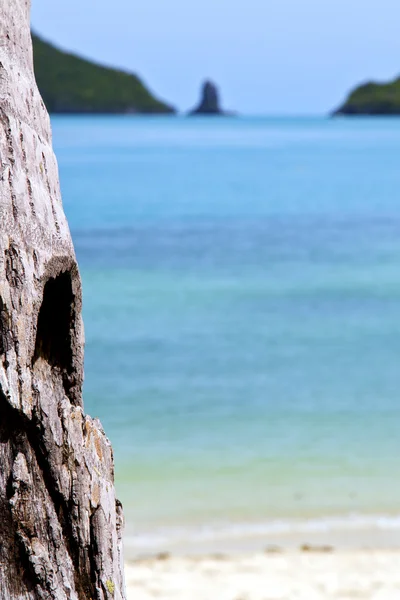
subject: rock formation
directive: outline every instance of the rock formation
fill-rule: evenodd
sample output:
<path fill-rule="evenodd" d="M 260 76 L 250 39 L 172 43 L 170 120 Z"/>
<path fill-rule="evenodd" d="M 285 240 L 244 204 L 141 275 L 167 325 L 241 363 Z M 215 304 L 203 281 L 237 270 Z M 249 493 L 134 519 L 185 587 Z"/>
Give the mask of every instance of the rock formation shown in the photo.
<path fill-rule="evenodd" d="M 218 89 L 215 84 L 210 81 L 205 81 L 202 86 L 200 104 L 188 114 L 193 115 L 223 115 L 227 114 L 220 106 L 219 94 Z"/>
<path fill-rule="evenodd" d="M 84 415 L 82 402 L 83 360 L 83 330 L 81 316 L 81 282 L 70 235 L 61 201 L 56 160 L 53 154 L 49 118 L 34 81 L 30 28 L 30 0 L 0 0 L 0 457 L 0 596 L 2 600 L 123 600 L 125 596 L 121 542 L 122 512 L 114 494 L 112 449 L 98 421 Z"/>

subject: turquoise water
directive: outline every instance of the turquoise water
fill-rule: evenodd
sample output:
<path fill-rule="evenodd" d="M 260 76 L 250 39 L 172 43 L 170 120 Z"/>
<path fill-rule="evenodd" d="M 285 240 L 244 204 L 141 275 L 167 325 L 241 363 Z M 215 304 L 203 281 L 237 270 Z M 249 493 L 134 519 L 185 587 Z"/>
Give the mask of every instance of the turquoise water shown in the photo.
<path fill-rule="evenodd" d="M 129 540 L 140 545 L 161 543 L 223 529 L 225 535 L 266 531 L 278 523 L 284 528 L 298 518 L 317 523 L 384 523 L 399 526 L 400 490 L 400 119 L 206 119 L 114 117 L 54 117 L 53 130 L 66 213 L 69 219 L 83 278 L 86 343 L 85 407 L 89 413 L 100 418 L 115 448 L 117 491 L 124 504 Z"/>

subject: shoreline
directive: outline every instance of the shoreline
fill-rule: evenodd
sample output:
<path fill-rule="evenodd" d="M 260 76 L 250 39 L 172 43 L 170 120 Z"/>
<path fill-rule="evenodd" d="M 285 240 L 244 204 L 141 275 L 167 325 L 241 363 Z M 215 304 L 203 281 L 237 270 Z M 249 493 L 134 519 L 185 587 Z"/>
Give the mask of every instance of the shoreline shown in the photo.
<path fill-rule="evenodd" d="M 127 600 L 268 600 L 400 600 L 400 523 L 397 516 L 378 517 L 375 527 L 361 527 L 363 520 L 354 518 L 348 521 L 353 527 L 324 528 L 322 524 L 341 523 L 332 519 L 323 521 L 296 521 L 298 528 L 282 532 L 283 527 L 275 527 L 275 532 L 256 536 L 226 538 L 207 536 L 201 541 L 188 540 L 184 543 L 166 544 L 133 550 L 125 545 Z"/>
<path fill-rule="evenodd" d="M 262 523 L 231 523 L 190 526 L 156 528 L 145 531 L 134 531 L 128 526 L 125 531 L 124 544 L 125 557 L 129 561 L 160 555 L 185 556 L 206 556 L 218 554 L 233 556 L 243 554 L 263 553 L 270 548 L 278 548 L 282 551 L 295 551 L 305 546 L 333 548 L 338 551 L 372 550 L 378 548 L 382 550 L 400 550 L 400 517 L 396 515 L 353 515 L 346 517 L 330 517 L 309 519 L 273 520 Z"/>

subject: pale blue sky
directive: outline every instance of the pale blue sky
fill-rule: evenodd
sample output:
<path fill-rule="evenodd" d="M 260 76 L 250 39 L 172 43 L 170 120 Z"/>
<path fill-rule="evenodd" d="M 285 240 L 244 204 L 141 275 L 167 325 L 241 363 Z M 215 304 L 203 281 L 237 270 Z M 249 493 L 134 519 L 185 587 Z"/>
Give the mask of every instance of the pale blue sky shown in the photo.
<path fill-rule="evenodd" d="M 389 79 L 400 73 L 399 0 L 213 0 L 67 0 L 32 0 L 32 26 L 41 35 L 63 47 L 98 61 L 128 69 L 142 76 L 151 89 L 182 110 L 192 107 L 197 101 L 200 82 L 208 76 L 219 85 L 225 107 L 249 114 L 318 114 L 327 112 L 338 104 L 354 84 L 367 79 Z"/>

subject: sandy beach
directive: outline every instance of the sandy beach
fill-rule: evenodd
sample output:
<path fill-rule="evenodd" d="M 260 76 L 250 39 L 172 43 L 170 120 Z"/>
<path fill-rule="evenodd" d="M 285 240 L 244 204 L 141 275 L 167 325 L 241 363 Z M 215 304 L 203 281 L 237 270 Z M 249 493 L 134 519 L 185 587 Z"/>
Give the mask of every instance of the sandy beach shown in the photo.
<path fill-rule="evenodd" d="M 177 557 L 164 554 L 154 557 L 126 563 L 126 581 L 129 600 L 148 600 L 152 599 L 179 600 L 358 600 L 398 600 L 400 596 L 400 550 L 334 550 L 328 547 L 307 547 L 294 551 L 285 551 L 271 548 L 263 553 L 248 555 L 218 555 L 203 557 Z"/>

